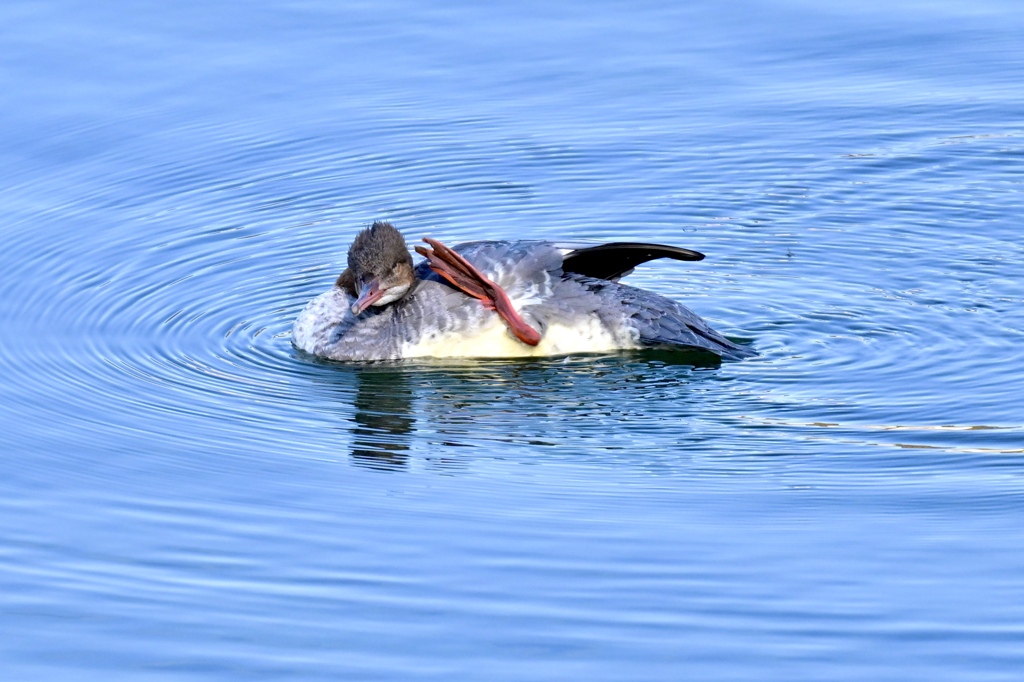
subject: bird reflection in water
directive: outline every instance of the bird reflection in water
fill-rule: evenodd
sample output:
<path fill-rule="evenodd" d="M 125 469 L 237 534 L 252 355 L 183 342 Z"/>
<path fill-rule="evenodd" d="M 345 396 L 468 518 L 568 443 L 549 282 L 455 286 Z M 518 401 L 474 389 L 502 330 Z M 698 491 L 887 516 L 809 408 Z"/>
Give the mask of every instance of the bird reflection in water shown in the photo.
<path fill-rule="evenodd" d="M 603 429 L 609 412 L 629 414 L 643 404 L 649 412 L 651 402 L 673 405 L 673 414 L 678 416 L 691 393 L 683 388 L 721 366 L 721 359 L 715 355 L 648 350 L 597 356 L 580 356 L 555 359 L 448 362 L 433 367 L 421 362 L 411 368 L 400 363 L 358 367 L 352 374 L 356 380 L 351 457 L 356 465 L 386 472 L 408 468 L 416 445 L 428 437 L 432 455 L 423 459 L 426 466 L 451 472 L 464 468 L 466 460 L 452 448 L 469 448 L 490 442 L 513 443 L 557 447 L 562 446 L 546 437 L 553 422 L 577 424 L 582 437 Z M 430 432 L 417 434 L 414 408 Z M 662 399 L 665 391 L 674 396 L 671 400 Z"/>
<path fill-rule="evenodd" d="M 351 457 L 357 465 L 380 470 L 395 470 L 403 468 L 408 464 L 411 433 L 415 424 L 412 414 L 413 391 L 406 374 L 397 368 L 367 367 L 357 371 L 357 391 L 354 402 L 355 408 Z"/>

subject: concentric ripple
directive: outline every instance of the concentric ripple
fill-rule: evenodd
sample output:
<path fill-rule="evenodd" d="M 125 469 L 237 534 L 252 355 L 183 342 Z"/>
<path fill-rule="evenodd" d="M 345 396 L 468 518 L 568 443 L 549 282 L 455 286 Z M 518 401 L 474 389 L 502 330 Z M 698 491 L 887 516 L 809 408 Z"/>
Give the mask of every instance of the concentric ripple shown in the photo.
<path fill-rule="evenodd" d="M 278 452 L 333 457 L 345 451 L 402 462 L 395 452 L 427 454 L 457 445 L 530 444 L 549 457 L 564 453 L 616 453 L 685 451 L 686 443 L 732 438 L 732 450 L 764 451 L 766 434 L 787 447 L 816 438 L 802 425 L 844 419 L 844 442 L 1015 453 L 1020 419 L 1008 397 L 1023 386 L 990 367 L 1020 364 L 1023 287 L 1010 273 L 1024 254 L 1005 206 L 1022 206 L 1010 168 L 993 172 L 1002 156 L 1021 153 L 1021 139 L 1012 135 L 924 140 L 837 157 L 782 185 L 753 184 L 743 214 L 732 204 L 703 203 L 713 222 L 676 225 L 662 217 L 647 222 L 643 238 L 703 248 L 711 254 L 710 268 L 656 264 L 634 275 L 633 283 L 676 296 L 735 335 L 754 339 L 762 357 L 716 370 L 689 367 L 690 359 L 627 355 L 520 363 L 411 364 L 360 368 L 317 363 L 290 348 L 289 327 L 298 310 L 337 276 L 350 235 L 372 218 L 391 217 L 412 236 L 429 234 L 453 241 L 499 235 L 499 225 L 466 220 L 466 212 L 431 216 L 390 203 L 394 194 L 419 203 L 430 194 L 457 195 L 463 211 L 501 214 L 521 224 L 503 234 L 560 238 L 617 238 L 624 226 L 552 219 L 531 178 L 539 168 L 555 174 L 587 162 L 587 151 L 500 141 L 454 146 L 445 130 L 411 126 L 393 131 L 395 148 L 417 146 L 426 159 L 404 159 L 396 152 L 348 149 L 344 154 L 321 156 L 316 138 L 270 144 L 250 138 L 225 139 L 223 129 L 189 131 L 210 148 L 207 167 L 180 169 L 168 161 L 130 179 L 102 170 L 121 166 L 124 152 L 85 174 L 71 170 L 43 190 L 74 195 L 40 213 L 29 199 L 18 207 L 16 249 L 2 295 L 11 330 L 3 356 L 7 401 L 27 425 L 45 411 L 69 427 L 49 434 L 56 441 L 117 440 L 119 429 L 135 429 L 178 445 L 234 450 L 265 438 Z M 653 188 L 658 213 L 671 215 L 693 199 Z M 391 183 L 398 172 L 405 184 L 399 193 L 371 194 L 371 185 Z M 921 216 L 938 216 L 959 235 L 952 249 L 946 232 Z M 504 179 L 480 180 L 496 163 L 507 169 Z M 984 184 L 962 181 L 981 169 L 989 173 Z M 756 444 L 742 436 L 753 422 L 759 424 Z M 927 191 L 908 200 L 907 185 Z M 573 439 L 561 435 L 566 421 L 572 422 Z M 897 440 L 879 437 L 898 428 Z M 927 431 L 949 423 L 957 430 Z M 76 237 L 54 239 L 63 229 Z M 730 180 L 744 181 L 743 167 Z"/>
<path fill-rule="evenodd" d="M 1023 129 L 1024 16 L 1013 2 L 652 2 L 365 2 L 143 3 L 10 0 L 0 5 L 0 434 L 0 658 L 3 680 L 536 680 L 816 679 L 1014 680 L 1023 668 L 1024 357 Z M 645 264 L 628 281 L 682 301 L 724 333 L 753 342 L 759 356 L 714 367 L 681 353 L 628 353 L 535 360 L 335 364 L 294 351 L 288 332 L 298 310 L 335 280 L 354 232 L 374 219 L 392 219 L 412 241 L 522 237 L 658 241 L 703 251 L 705 262 Z"/>

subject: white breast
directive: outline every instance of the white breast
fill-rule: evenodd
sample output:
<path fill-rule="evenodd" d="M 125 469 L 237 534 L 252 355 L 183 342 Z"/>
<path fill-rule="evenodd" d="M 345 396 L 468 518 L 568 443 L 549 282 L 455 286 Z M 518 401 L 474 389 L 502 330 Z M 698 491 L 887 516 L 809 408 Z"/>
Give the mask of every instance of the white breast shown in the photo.
<path fill-rule="evenodd" d="M 335 287 L 311 300 L 300 313 L 293 324 L 292 333 L 292 342 L 298 348 L 309 353 L 326 356 L 325 349 L 329 342 L 331 332 L 349 313 L 348 307 L 351 299 L 340 289 Z"/>
<path fill-rule="evenodd" d="M 430 334 L 418 342 L 408 344 L 402 348 L 402 357 L 408 358 L 425 357 L 453 358 L 457 357 L 502 358 L 548 356 L 600 352 L 640 347 L 632 341 L 624 341 L 609 333 L 596 317 L 568 326 L 555 323 L 547 328 L 541 341 L 537 346 L 526 345 L 514 338 L 496 314 L 489 323 L 469 333 Z"/>

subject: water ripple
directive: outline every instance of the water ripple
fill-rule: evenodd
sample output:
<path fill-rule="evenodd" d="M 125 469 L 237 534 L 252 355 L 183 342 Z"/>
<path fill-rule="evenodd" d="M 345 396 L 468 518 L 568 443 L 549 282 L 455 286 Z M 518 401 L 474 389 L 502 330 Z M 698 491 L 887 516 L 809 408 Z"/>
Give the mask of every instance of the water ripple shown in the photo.
<path fill-rule="evenodd" d="M 93 172 L 86 191 L 15 224 L 19 256 L 2 294 L 5 314 L 22 339 L 5 347 L 6 392 L 20 397 L 22 413 L 45 406 L 102 439 L 110 426 L 140 429 L 182 442 L 237 448 L 243 428 L 255 429 L 284 452 L 317 457 L 347 449 L 391 463 L 407 461 L 396 454 L 494 445 L 535 447 L 543 459 L 591 452 L 610 461 L 635 457 L 640 443 L 649 456 L 705 448 L 710 440 L 735 438 L 736 410 L 769 415 L 859 409 L 862 418 L 929 424 L 971 394 L 966 418 L 1020 426 L 1003 405 L 1011 384 L 977 364 L 981 347 L 987 362 L 1019 363 L 1022 287 L 1006 270 L 1021 252 L 1013 231 L 984 209 L 985 194 L 1015 191 L 1009 166 L 984 186 L 959 184 L 969 171 L 1019 147 L 1015 136 L 920 140 L 820 163 L 798 179 L 746 191 L 742 213 L 733 198 L 713 197 L 695 212 L 692 194 L 668 189 L 679 156 L 659 162 L 650 149 L 603 148 L 602 159 L 650 159 L 667 180 L 638 191 L 656 196 L 643 237 L 709 250 L 708 266 L 654 265 L 637 273 L 633 283 L 679 297 L 726 329 L 756 341 L 761 358 L 718 370 L 692 367 L 693 359 L 630 355 L 520 363 L 413 364 L 388 368 L 343 368 L 302 358 L 291 349 L 287 331 L 296 312 L 341 270 L 346 243 L 360 226 L 377 217 L 395 218 L 411 235 L 428 234 L 451 240 L 510 235 L 621 239 L 624 225 L 601 219 L 584 222 L 553 217 L 534 174 L 549 173 L 547 184 L 587 163 L 593 151 L 535 141 L 454 142 L 451 128 L 393 126 L 396 145 L 322 155 L 316 137 L 269 141 L 225 128 L 190 130 L 221 152 L 187 169 L 165 160 L 130 179 Z M 969 445 L 945 435 L 891 444 L 967 452 L 1015 452 L 978 433 Z M 963 230 L 956 249 L 918 216 L 922 206 Z M 92 229 L 71 242 L 44 237 L 68 220 Z M 803 427 L 765 416 L 778 438 L 804 440 Z M 446 196 L 462 209 L 442 214 L 417 208 L 432 196 Z M 938 187 L 908 205 L 895 186 Z M 480 211 L 509 213 L 484 225 L 470 216 Z M 52 182 L 58 187 L 85 178 L 76 168 Z M 115 168 L 123 162 L 124 149 L 104 160 Z M 853 434 L 838 443 L 879 442 Z M 297 424 L 305 424 L 301 443 L 292 440 Z M 936 410 L 936 394 L 951 403 Z M 400 177 L 400 192 L 385 188 Z M 756 161 L 742 172 L 760 172 Z"/>

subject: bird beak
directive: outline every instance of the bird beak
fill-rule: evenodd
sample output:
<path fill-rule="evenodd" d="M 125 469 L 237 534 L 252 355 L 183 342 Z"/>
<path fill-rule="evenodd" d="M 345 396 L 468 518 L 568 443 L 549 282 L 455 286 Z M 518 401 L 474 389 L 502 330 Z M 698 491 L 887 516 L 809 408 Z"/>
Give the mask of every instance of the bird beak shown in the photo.
<path fill-rule="evenodd" d="M 354 302 L 351 307 L 353 314 L 357 315 L 361 313 L 368 307 L 383 297 L 386 290 L 381 288 L 378 279 L 373 279 L 364 285 L 361 289 L 358 297 Z"/>

